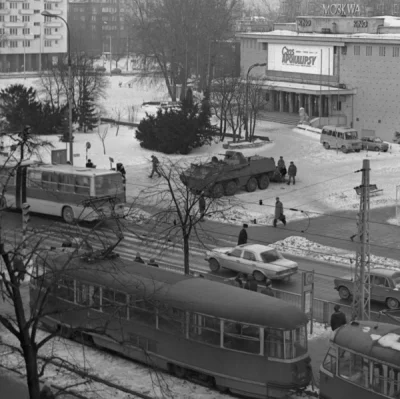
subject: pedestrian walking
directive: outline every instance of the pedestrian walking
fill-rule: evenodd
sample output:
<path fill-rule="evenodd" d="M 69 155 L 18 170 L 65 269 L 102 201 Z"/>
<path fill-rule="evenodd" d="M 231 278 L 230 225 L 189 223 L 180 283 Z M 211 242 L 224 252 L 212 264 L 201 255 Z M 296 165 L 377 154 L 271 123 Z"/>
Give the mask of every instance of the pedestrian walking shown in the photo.
<path fill-rule="evenodd" d="M 157 157 L 153 155 L 151 157 L 152 166 L 152 170 L 150 175 L 149 178 L 152 178 L 154 173 L 157 173 L 160 178 L 161 176 L 161 175 L 158 169 L 159 163 L 159 161 Z"/>
<path fill-rule="evenodd" d="M 277 165 L 278 168 L 280 173 L 281 173 L 283 180 L 285 179 L 285 175 L 287 174 L 287 171 L 284 159 L 283 160 L 283 156 L 280 156 L 280 158 Z"/>
<path fill-rule="evenodd" d="M 340 305 L 336 304 L 334 307 L 334 311 L 335 311 L 331 316 L 330 324 L 332 329 L 332 331 L 334 331 L 343 325 L 345 325 L 347 322 L 346 315 L 341 311 L 340 310 Z"/>
<path fill-rule="evenodd" d="M 270 279 L 266 278 L 265 283 L 265 288 L 262 289 L 261 293 L 268 296 L 275 297 L 275 294 L 273 290 L 272 289 L 272 283 Z"/>
<path fill-rule="evenodd" d="M 122 176 L 124 181 L 125 181 L 126 171 L 122 163 L 117 163 L 116 166 L 116 171 L 120 172 Z"/>
<path fill-rule="evenodd" d="M 157 267 L 158 268 L 159 266 L 156 262 L 154 258 L 152 258 L 148 263 L 149 266 Z"/>
<path fill-rule="evenodd" d="M 200 221 L 204 221 L 204 219 L 206 208 L 206 204 L 205 200 L 204 193 L 201 193 L 199 200 L 199 207 L 200 217 Z"/>
<path fill-rule="evenodd" d="M 244 286 L 245 289 L 252 291 L 257 292 L 258 288 L 258 285 L 253 275 L 247 275 L 247 280 Z"/>
<path fill-rule="evenodd" d="M 139 252 L 138 251 L 134 260 L 136 262 L 145 264 L 143 263 L 145 263 L 141 257 Z"/>
<path fill-rule="evenodd" d="M 285 226 L 286 224 L 286 220 L 285 216 L 283 212 L 283 205 L 278 196 L 277 198 L 276 196 L 275 212 L 273 224 L 274 227 L 277 227 L 277 221 L 280 220 Z"/>
<path fill-rule="evenodd" d="M 295 162 L 291 161 L 288 170 L 288 175 L 289 179 L 287 184 L 290 185 L 291 180 L 293 180 L 293 185 L 295 185 L 295 179 L 297 172 L 297 168 L 294 163 Z"/>
<path fill-rule="evenodd" d="M 247 224 L 243 224 L 243 228 L 241 230 L 239 234 L 238 241 L 238 245 L 246 244 L 247 242 L 248 237 L 246 229 L 248 228 L 248 226 Z"/>

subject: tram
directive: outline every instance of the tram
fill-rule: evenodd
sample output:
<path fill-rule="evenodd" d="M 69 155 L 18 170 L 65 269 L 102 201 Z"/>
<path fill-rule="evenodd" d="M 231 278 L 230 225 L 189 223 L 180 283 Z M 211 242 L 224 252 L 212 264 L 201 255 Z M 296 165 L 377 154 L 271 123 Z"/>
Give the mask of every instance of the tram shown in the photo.
<path fill-rule="evenodd" d="M 70 258 L 71 254 L 49 253 L 37 257 L 33 276 L 30 283 L 30 307 L 35 310 L 44 303 L 44 316 L 41 321 L 47 329 L 59 328 L 67 338 L 79 339 L 99 347 L 108 349 L 130 358 L 170 372 L 181 378 L 189 378 L 214 387 L 223 392 L 229 391 L 253 398 L 281 398 L 290 390 L 303 389 L 309 384 L 312 374 L 307 345 L 307 317 L 298 308 L 279 299 L 198 277 L 187 276 L 118 258 L 111 260 L 94 260 L 84 256 Z"/>
<path fill-rule="evenodd" d="M 392 324 L 362 321 L 354 321 L 341 327 L 333 333 L 330 347 L 320 368 L 320 399 L 360 398 L 365 399 L 392 398 L 400 399 L 400 327 Z"/>

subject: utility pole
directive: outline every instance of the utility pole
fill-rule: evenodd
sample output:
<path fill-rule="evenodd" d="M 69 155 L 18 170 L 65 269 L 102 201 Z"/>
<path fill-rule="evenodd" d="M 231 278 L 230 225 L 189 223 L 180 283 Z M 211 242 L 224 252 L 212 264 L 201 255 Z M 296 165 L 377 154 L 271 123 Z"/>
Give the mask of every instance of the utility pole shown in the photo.
<path fill-rule="evenodd" d="M 357 248 L 353 295 L 352 312 L 352 319 L 365 320 L 370 320 L 370 256 L 369 233 L 369 221 L 370 199 L 370 161 L 364 158 L 362 169 L 355 172 L 362 172 L 362 183 L 360 187 L 360 205 L 358 219 L 358 237 L 360 241 Z"/>

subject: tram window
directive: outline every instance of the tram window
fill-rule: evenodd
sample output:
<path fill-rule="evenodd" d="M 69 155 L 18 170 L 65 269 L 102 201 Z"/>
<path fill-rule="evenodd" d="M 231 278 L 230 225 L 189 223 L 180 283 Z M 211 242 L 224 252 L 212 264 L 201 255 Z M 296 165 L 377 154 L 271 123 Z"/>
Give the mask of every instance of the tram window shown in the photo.
<path fill-rule="evenodd" d="M 42 188 L 46 190 L 50 190 L 51 188 L 51 173 L 49 172 L 43 172 L 42 175 Z"/>
<path fill-rule="evenodd" d="M 292 331 L 293 358 L 294 357 L 295 358 L 303 355 L 307 353 L 307 339 L 306 326 L 301 326 Z"/>
<path fill-rule="evenodd" d="M 233 350 L 256 354 L 260 354 L 260 344 L 259 327 L 245 325 L 240 323 L 230 322 L 224 321 L 224 347 Z"/>
<path fill-rule="evenodd" d="M 185 312 L 179 309 L 165 306 L 160 306 L 158 312 L 158 327 L 160 330 L 175 334 L 176 335 L 183 335 L 185 332 L 184 324 L 185 318 Z"/>
<path fill-rule="evenodd" d="M 339 348 L 339 375 L 361 386 L 365 386 L 366 382 L 366 377 L 363 357 Z"/>
<path fill-rule="evenodd" d="M 74 175 L 64 174 L 59 174 L 59 181 L 58 190 L 62 192 L 73 193 L 75 189 L 75 177 Z"/>
<path fill-rule="evenodd" d="M 387 374 L 387 367 L 381 364 L 376 362 L 372 362 L 371 386 L 374 391 L 380 393 L 384 393 L 385 377 L 385 370 Z"/>
<path fill-rule="evenodd" d="M 76 176 L 75 185 L 75 193 L 80 194 L 90 195 L 90 178 L 87 176 Z"/>
<path fill-rule="evenodd" d="M 195 340 L 204 342 L 211 345 L 220 346 L 220 321 L 219 319 L 195 313 L 191 313 L 189 320 L 189 338 Z"/>
<path fill-rule="evenodd" d="M 325 357 L 323 364 L 323 368 L 329 372 L 333 374 L 336 374 L 336 361 L 337 363 L 336 353 L 334 349 L 332 348 L 330 348 L 326 356 Z"/>
<path fill-rule="evenodd" d="M 283 331 L 279 330 L 271 329 L 265 329 L 264 335 L 265 343 L 265 354 L 272 358 L 276 358 L 283 359 L 284 357 L 284 352 Z"/>
<path fill-rule="evenodd" d="M 399 398 L 400 396 L 400 370 L 392 368 L 393 367 L 388 366 L 387 381 L 387 393 L 390 397 L 395 398 Z"/>
<path fill-rule="evenodd" d="M 74 290 L 74 280 L 63 277 L 59 280 L 57 288 L 57 296 L 63 299 L 68 301 L 73 302 L 75 301 Z"/>
<path fill-rule="evenodd" d="M 96 286 L 92 286 L 91 289 L 91 299 L 92 297 L 91 303 L 92 301 L 91 306 L 93 309 L 100 310 L 101 306 L 100 295 L 100 287 Z"/>
<path fill-rule="evenodd" d="M 76 302 L 79 304 L 88 306 L 89 304 L 90 306 L 89 286 L 86 284 L 81 283 L 77 283 L 77 291 Z"/>
<path fill-rule="evenodd" d="M 129 303 L 129 320 L 135 321 L 149 325 L 155 326 L 156 322 L 155 313 L 155 308 L 153 304 L 149 301 L 142 297 L 138 298 L 134 296 L 130 296 Z"/>

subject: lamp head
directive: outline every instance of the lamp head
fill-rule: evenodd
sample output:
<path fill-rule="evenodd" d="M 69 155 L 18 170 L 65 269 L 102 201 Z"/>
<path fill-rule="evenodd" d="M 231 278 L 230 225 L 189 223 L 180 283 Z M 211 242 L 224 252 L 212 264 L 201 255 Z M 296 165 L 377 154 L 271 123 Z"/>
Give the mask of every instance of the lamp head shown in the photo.
<path fill-rule="evenodd" d="M 55 15 L 50 13 L 49 11 L 45 10 L 41 12 L 41 15 L 49 17 L 55 17 Z"/>

